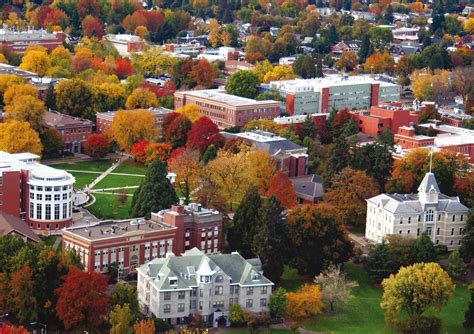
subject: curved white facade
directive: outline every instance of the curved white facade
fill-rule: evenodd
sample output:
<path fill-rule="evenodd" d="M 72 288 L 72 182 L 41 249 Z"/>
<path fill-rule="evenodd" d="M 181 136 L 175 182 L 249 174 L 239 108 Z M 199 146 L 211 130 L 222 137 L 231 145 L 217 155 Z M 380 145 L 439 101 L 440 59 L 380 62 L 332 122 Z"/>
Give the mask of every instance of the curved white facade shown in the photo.
<path fill-rule="evenodd" d="M 72 219 L 73 185 L 75 181 L 74 177 L 70 174 L 62 170 L 58 170 L 44 165 L 40 165 L 36 168 L 30 170 L 28 181 L 29 199 L 28 216 L 30 223 L 33 228 L 44 228 L 48 230 L 60 229 L 65 226 L 62 222 Z"/>

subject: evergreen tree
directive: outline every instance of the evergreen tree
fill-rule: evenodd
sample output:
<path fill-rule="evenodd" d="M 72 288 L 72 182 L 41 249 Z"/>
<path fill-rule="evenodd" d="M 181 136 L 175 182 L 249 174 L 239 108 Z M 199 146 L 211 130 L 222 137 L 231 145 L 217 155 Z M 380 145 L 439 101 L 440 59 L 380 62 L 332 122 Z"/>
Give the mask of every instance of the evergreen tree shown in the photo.
<path fill-rule="evenodd" d="M 343 136 L 339 136 L 336 140 L 331 148 L 330 147 L 328 158 L 327 160 L 323 177 L 325 185 L 329 186 L 333 177 L 337 174 L 343 169 L 349 165 L 349 144 Z"/>
<path fill-rule="evenodd" d="M 310 115 L 308 115 L 304 121 L 302 125 L 302 128 L 300 136 L 301 139 L 304 139 L 305 137 L 314 138 L 315 134 L 315 127 Z"/>
<path fill-rule="evenodd" d="M 352 156 L 351 165 L 353 168 L 365 171 L 370 176 L 376 179 L 379 185 L 380 189 L 384 189 L 385 184 L 390 176 L 393 165 L 393 158 L 391 153 L 391 149 L 387 146 L 380 145 L 379 142 L 362 146 L 356 148 Z"/>
<path fill-rule="evenodd" d="M 316 70 L 315 77 L 319 78 L 324 76 L 323 73 L 323 69 L 322 58 L 320 57 L 318 57 L 316 65 Z"/>
<path fill-rule="evenodd" d="M 374 249 L 369 252 L 366 263 L 366 268 L 371 278 L 376 281 L 379 282 L 393 273 L 397 270 L 397 262 L 395 257 L 393 253 L 390 249 L 388 245 L 384 241 L 381 243 L 376 245 Z"/>
<path fill-rule="evenodd" d="M 474 284 L 471 284 L 470 286 L 471 300 L 468 308 L 465 314 L 465 319 L 463 323 L 464 328 L 469 329 L 470 329 L 474 328 Z"/>
<path fill-rule="evenodd" d="M 212 145 L 209 145 L 205 152 L 203 154 L 202 159 L 201 159 L 204 164 L 206 164 L 217 157 L 217 150 L 215 146 L 216 145 L 210 144 Z"/>
<path fill-rule="evenodd" d="M 384 14 L 383 18 L 387 23 L 388 24 L 392 24 L 394 19 L 393 12 L 394 12 L 392 6 L 390 5 L 389 4 Z"/>
<path fill-rule="evenodd" d="M 265 274 L 270 280 L 277 283 L 280 279 L 283 272 L 287 252 L 285 250 L 288 243 L 283 238 L 287 235 L 284 232 L 284 226 L 281 221 L 281 214 L 283 209 L 277 199 L 273 195 L 269 198 L 265 199 L 262 206 L 259 211 L 258 218 L 259 218 L 257 226 L 255 226 L 255 234 L 253 235 L 252 248 L 254 255 L 259 257 L 262 263 L 262 267 Z M 279 256 L 275 256 L 278 252 Z"/>
<path fill-rule="evenodd" d="M 392 133 L 390 129 L 387 128 L 380 133 L 378 139 L 377 138 L 377 143 L 388 147 L 391 149 L 393 148 L 394 144 L 394 138 Z"/>
<path fill-rule="evenodd" d="M 316 68 L 313 60 L 311 56 L 305 55 L 300 55 L 296 60 L 293 65 L 293 67 L 294 73 L 305 79 L 310 78 L 312 78 L 316 76 Z"/>
<path fill-rule="evenodd" d="M 469 212 L 467 221 L 465 226 L 463 235 L 460 248 L 459 249 L 460 254 L 464 261 L 464 262 L 469 263 L 474 256 L 474 208 L 471 208 Z"/>
<path fill-rule="evenodd" d="M 46 90 L 45 105 L 46 107 L 52 110 L 56 110 L 56 96 L 53 85 L 49 85 L 47 91 Z"/>
<path fill-rule="evenodd" d="M 336 28 L 334 24 L 331 24 L 329 28 L 327 36 L 328 36 L 328 40 L 330 44 L 333 44 L 337 42 L 339 38 L 338 37 L 337 29 Z"/>
<path fill-rule="evenodd" d="M 370 37 L 368 33 L 364 33 L 363 37 L 362 35 L 361 45 L 358 56 L 359 56 L 359 61 L 360 63 L 364 63 L 366 60 L 371 54 L 371 49 Z"/>
<path fill-rule="evenodd" d="M 352 5 L 352 1 L 350 0 L 344 0 L 343 3 L 343 9 L 345 10 L 349 10 L 347 11 L 351 10 Z"/>
<path fill-rule="evenodd" d="M 413 249 L 412 259 L 412 263 L 417 263 L 422 262 L 426 263 L 431 262 L 435 262 L 437 254 L 435 246 L 427 234 L 424 231 L 416 240 Z"/>
<path fill-rule="evenodd" d="M 131 213 L 132 217 L 150 217 L 151 212 L 157 212 L 161 210 L 170 208 L 174 204 L 178 204 L 178 199 L 174 189 L 167 177 L 167 172 L 166 163 L 156 159 L 151 162 L 146 172 L 145 178 L 135 192 L 132 200 Z"/>
<path fill-rule="evenodd" d="M 458 250 L 455 250 L 449 255 L 448 260 L 448 270 L 447 270 L 451 277 L 458 279 L 463 279 L 466 274 L 467 268 L 466 264 L 463 261 Z"/>
<path fill-rule="evenodd" d="M 227 237 L 230 248 L 234 251 L 238 251 L 244 258 L 253 257 L 252 246 L 252 241 L 255 234 L 255 229 L 258 223 L 260 210 L 262 206 L 262 200 L 258 190 L 255 186 L 248 189 L 235 213 L 233 221 L 233 225 Z"/>

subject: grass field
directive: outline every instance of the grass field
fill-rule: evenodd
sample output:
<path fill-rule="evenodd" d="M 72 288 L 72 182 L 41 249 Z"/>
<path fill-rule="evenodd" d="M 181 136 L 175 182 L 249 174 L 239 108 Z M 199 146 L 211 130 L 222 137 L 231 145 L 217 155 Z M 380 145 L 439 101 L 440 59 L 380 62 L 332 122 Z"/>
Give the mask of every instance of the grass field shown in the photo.
<path fill-rule="evenodd" d="M 123 205 L 118 202 L 118 196 L 116 195 L 93 193 L 94 197 L 96 198 L 96 202 L 87 208 L 89 211 L 97 217 L 103 219 L 125 219 L 129 218 L 129 209 L 133 198 L 129 196 L 126 201 Z"/>
<path fill-rule="evenodd" d="M 109 193 L 117 194 L 117 195 L 121 193 L 132 194 L 134 194 L 137 188 L 121 188 L 123 189 L 110 190 L 104 189 L 106 190 L 102 191 L 102 189 L 95 189 L 95 192 L 93 193 L 100 193 L 104 192 Z"/>
<path fill-rule="evenodd" d="M 82 189 L 85 185 L 90 184 L 93 180 L 97 178 L 99 174 L 88 173 L 74 172 L 68 172 L 71 174 L 75 177 L 76 180 L 74 184 L 74 188 L 77 189 Z"/>
<path fill-rule="evenodd" d="M 126 160 L 120 165 L 118 167 L 114 169 L 112 174 L 115 173 L 135 174 L 138 175 L 145 175 L 146 169 L 146 168 L 143 164 L 135 162 L 136 161 L 130 160 Z"/>
<path fill-rule="evenodd" d="M 301 323 L 302 327 L 309 330 L 331 333 L 396 333 L 393 329 L 385 325 L 383 312 L 380 307 L 380 303 L 382 295 L 382 289 L 376 288 L 369 279 L 367 273 L 360 267 L 348 263 L 345 267 L 349 278 L 358 282 L 359 286 L 354 289 L 354 298 L 343 307 L 338 308 L 334 314 L 321 314 Z M 470 296 L 466 284 L 459 284 L 454 293 L 447 306 L 443 308 L 439 315 L 443 323 L 443 333 L 470 333 L 462 328 L 463 317 L 468 305 Z M 285 272 L 282 278 L 281 285 L 288 290 L 294 290 L 305 281 L 293 270 L 289 268 L 285 268 Z"/>
<path fill-rule="evenodd" d="M 83 161 L 67 163 L 63 163 L 53 164 L 49 166 L 59 169 L 68 170 L 90 171 L 99 172 L 103 172 L 107 170 L 112 164 L 112 160 L 96 160 L 91 161 Z"/>
<path fill-rule="evenodd" d="M 109 174 L 102 180 L 94 186 L 94 189 L 101 190 L 99 189 L 110 188 L 118 188 L 126 186 L 138 186 L 144 178 L 143 176 L 126 176 Z"/>

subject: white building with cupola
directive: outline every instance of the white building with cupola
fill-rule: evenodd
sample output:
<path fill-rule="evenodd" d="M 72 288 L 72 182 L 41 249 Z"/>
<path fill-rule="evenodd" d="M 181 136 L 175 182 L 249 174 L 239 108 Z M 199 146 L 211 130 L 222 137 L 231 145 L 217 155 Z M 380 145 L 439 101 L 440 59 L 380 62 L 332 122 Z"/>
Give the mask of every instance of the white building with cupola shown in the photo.
<path fill-rule="evenodd" d="M 263 275 L 262 265 L 259 259 L 245 259 L 236 252 L 229 254 L 206 254 L 194 247 L 178 257 L 169 252 L 165 258 L 157 258 L 137 268 L 138 278 L 137 286 L 139 303 L 143 313 L 164 319 L 172 325 L 188 324 L 195 314 L 199 314 L 206 327 L 229 326 L 229 312 L 232 304 L 238 304 L 243 308 L 254 313 L 269 312 L 269 299 L 272 292 L 273 283 Z"/>
<path fill-rule="evenodd" d="M 425 175 L 418 188 L 418 192 L 413 194 L 383 194 L 367 199 L 367 215 L 365 236 L 369 241 L 380 242 L 388 235 L 396 234 L 415 238 L 425 231 L 435 245 L 445 245 L 451 250 L 457 249 L 460 245 L 469 209 L 461 203 L 458 197 L 451 197 L 441 193 L 434 174 L 430 172 Z"/>

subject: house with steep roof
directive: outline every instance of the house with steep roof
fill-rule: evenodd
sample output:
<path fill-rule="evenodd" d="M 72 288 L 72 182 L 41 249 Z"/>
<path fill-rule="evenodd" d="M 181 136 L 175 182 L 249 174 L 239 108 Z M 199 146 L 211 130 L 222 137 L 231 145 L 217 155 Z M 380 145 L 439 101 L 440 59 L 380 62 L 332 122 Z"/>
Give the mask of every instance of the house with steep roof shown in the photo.
<path fill-rule="evenodd" d="M 469 209 L 461 203 L 458 197 L 451 197 L 441 193 L 434 174 L 430 172 L 425 175 L 418 188 L 418 192 L 413 194 L 383 194 L 367 199 L 367 214 L 365 238 L 374 242 L 382 242 L 387 235 L 397 234 L 415 238 L 425 232 L 435 244 L 446 245 L 450 251 L 459 248 L 466 222 Z"/>
<path fill-rule="evenodd" d="M 0 236 L 5 235 L 16 235 L 22 238 L 26 242 L 33 242 L 38 243 L 42 241 L 37 234 L 20 218 L 0 211 Z"/>
<path fill-rule="evenodd" d="M 145 314 L 152 315 L 165 320 L 174 325 L 187 324 L 196 313 L 202 316 L 202 320 L 206 327 L 216 327 L 220 325 L 229 325 L 228 315 L 232 304 L 238 304 L 243 308 L 254 313 L 269 312 L 269 298 L 272 292 L 273 283 L 263 275 L 262 266 L 259 259 L 244 259 L 237 251 L 230 254 L 206 254 L 195 247 L 178 257 L 169 252 L 165 258 L 157 258 L 137 268 L 138 278 L 137 288 L 140 307 Z"/>

